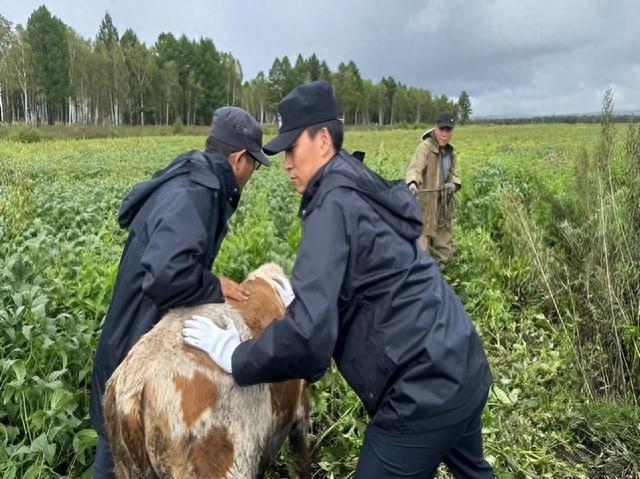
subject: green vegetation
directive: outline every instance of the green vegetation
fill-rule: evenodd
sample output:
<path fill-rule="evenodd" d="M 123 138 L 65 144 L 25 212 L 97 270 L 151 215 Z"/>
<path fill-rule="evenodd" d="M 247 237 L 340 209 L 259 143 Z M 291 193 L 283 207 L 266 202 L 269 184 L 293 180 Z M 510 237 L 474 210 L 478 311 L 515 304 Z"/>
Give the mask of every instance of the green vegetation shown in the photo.
<path fill-rule="evenodd" d="M 486 453 L 501 478 L 640 478 L 640 215 L 640 127 L 612 125 L 607 108 L 602 125 L 465 126 L 456 130 L 453 141 L 459 152 L 464 185 L 458 197 L 456 232 L 459 252 L 445 273 L 463 300 L 483 338 L 496 379 L 484 416 Z M 127 232 L 119 229 L 114 218 L 121 199 L 132 185 L 163 166 L 184 150 L 201 147 L 205 138 L 193 136 L 155 137 L 34 142 L 0 141 L 0 476 L 6 479 L 17 477 L 79 477 L 91 467 L 95 436 L 88 421 L 88 397 L 91 362 Z M 247 189 L 214 269 L 239 280 L 247 271 L 269 260 L 290 269 L 301 230 L 296 217 L 298 199 L 276 161 L 276 167 L 259 169 Z M 360 402 L 334 371 L 312 386 L 312 443 L 316 477 L 346 478 L 353 472 L 366 421 Z M 348 131 L 346 148 L 367 151 L 366 163 L 388 177 L 401 177 L 422 131 L 416 130 Z M 289 454 L 285 448 L 269 477 L 290 477 Z"/>

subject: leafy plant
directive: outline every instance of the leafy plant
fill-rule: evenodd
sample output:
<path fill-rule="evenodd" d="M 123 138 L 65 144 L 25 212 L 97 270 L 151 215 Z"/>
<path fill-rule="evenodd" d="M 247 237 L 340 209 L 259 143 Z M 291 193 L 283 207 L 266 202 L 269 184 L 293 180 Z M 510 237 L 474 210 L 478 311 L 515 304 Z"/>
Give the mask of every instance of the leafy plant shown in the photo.
<path fill-rule="evenodd" d="M 485 452 L 500 478 L 637 477 L 640 473 L 640 416 L 637 402 L 640 355 L 640 260 L 640 227 L 637 204 L 640 197 L 640 127 L 633 125 L 622 135 L 612 122 L 605 126 L 574 125 L 466 126 L 454 134 L 464 186 L 458 196 L 455 236 L 459 247 L 453 262 L 444 271 L 480 331 L 496 379 L 484 415 Z M 119 202 L 132 186 L 169 162 L 177 153 L 202 146 L 202 135 L 38 143 L 0 142 L 0 313 L 0 477 L 77 477 L 90 475 L 96 438 L 88 419 L 91 362 L 126 237 L 115 221 Z M 246 189 L 213 269 L 240 281 L 250 269 L 272 260 L 291 271 L 301 231 L 297 215 L 299 196 L 293 192 L 276 159 L 275 166 L 258 170 Z M 309 386 L 312 412 L 310 438 L 314 461 L 314 478 L 352 477 L 367 420 L 359 400 L 333 368 L 322 380 Z M 347 131 L 347 149 L 367 151 L 365 163 L 389 178 L 402 178 L 422 130 Z M 293 477 L 290 452 L 285 448 L 268 474 L 270 478 Z M 610 156 L 606 167 L 598 166 L 601 151 Z"/>

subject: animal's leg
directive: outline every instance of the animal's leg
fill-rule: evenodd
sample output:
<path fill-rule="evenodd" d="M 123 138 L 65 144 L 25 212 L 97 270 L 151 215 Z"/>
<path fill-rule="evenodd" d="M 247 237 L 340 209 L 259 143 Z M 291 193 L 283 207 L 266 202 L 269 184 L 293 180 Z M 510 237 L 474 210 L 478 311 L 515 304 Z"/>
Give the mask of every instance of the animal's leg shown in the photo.
<path fill-rule="evenodd" d="M 304 411 L 303 415 L 297 419 L 289 433 L 289 440 L 291 449 L 297 466 L 299 477 L 302 479 L 311 479 L 311 459 L 307 441 L 308 433 L 309 415 L 308 397 L 305 390 L 301 395 L 301 399 Z"/>

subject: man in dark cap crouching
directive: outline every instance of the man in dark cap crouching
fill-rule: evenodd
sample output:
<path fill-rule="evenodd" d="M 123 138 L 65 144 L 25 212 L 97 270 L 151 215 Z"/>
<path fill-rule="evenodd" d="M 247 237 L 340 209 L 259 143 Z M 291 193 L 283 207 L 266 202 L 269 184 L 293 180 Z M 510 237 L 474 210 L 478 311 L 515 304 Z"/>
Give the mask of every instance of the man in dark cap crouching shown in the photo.
<path fill-rule="evenodd" d="M 118 219 L 120 226 L 129 230 L 129 236 L 120 263 L 111 301 L 102 330 L 93 366 L 91 393 L 91 420 L 98 433 L 98 439 L 93 478 L 114 478 L 112 459 L 104 431 L 102 401 L 105 385 L 110 376 L 136 342 L 158 322 L 163 312 L 171 308 L 193 306 L 206 303 L 221 303 L 227 297 L 242 301 L 247 299 L 247 292 L 230 279 L 218 278 L 210 271 L 227 229 L 227 223 L 237 207 L 242 190 L 258 166 L 271 164 L 262 151 L 262 128 L 246 111 L 234 107 L 226 107 L 215 110 L 204 153 L 196 150 L 181 155 L 151 179 L 136 185 L 122 202 Z"/>

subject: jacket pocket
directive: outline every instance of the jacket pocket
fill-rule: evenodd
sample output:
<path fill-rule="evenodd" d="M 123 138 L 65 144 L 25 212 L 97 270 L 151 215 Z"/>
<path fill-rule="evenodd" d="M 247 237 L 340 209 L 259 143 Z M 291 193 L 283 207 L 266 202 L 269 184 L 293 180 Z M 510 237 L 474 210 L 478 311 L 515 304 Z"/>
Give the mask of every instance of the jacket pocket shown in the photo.
<path fill-rule="evenodd" d="M 384 335 L 376 319 L 375 312 L 370 303 L 364 303 L 359 308 L 355 308 L 348 329 L 343 332 L 343 338 L 338 344 L 334 355 L 338 368 L 345 379 L 362 401 L 365 408 L 370 416 L 374 415 L 379 405 L 381 399 L 396 369 L 396 365 L 386 352 Z"/>

